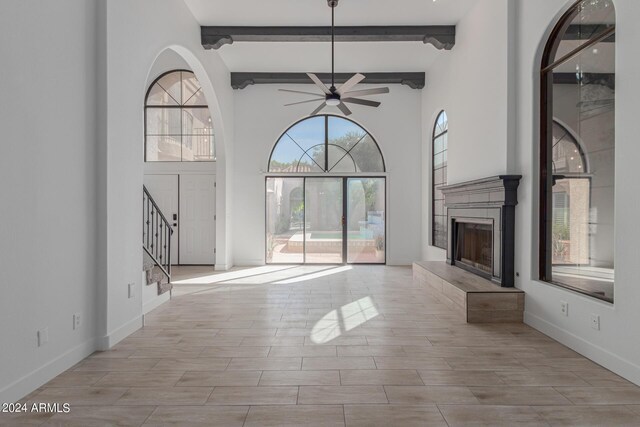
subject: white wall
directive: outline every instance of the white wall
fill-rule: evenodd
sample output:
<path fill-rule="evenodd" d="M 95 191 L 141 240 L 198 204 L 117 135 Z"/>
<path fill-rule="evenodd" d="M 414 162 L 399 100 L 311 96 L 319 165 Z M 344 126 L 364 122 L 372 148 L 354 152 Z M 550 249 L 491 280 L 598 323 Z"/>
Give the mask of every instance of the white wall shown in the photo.
<path fill-rule="evenodd" d="M 97 93 L 96 46 L 97 2 L 84 0 L 32 1 L 0 1 L 0 121 L 2 154 L 0 158 L 0 219 L 0 402 L 13 402 L 94 351 L 98 321 L 96 284 L 98 224 L 97 219 L 97 146 L 96 137 L 97 115 Z M 37 347 L 36 331 L 48 327 L 50 343 Z M 80 329 L 73 331 L 73 313 L 83 314 Z"/>
<path fill-rule="evenodd" d="M 142 206 L 141 192 L 143 181 L 143 103 L 150 72 L 157 56 L 168 47 L 180 54 L 194 72 L 202 85 L 213 116 L 216 133 L 218 157 L 218 193 L 217 210 L 225 214 L 219 216 L 217 234 L 220 259 L 224 260 L 223 267 L 230 266 L 230 235 L 226 231 L 226 217 L 230 215 L 225 171 L 231 155 L 229 148 L 233 137 L 233 99 L 229 81 L 229 73 L 216 52 L 205 52 L 200 43 L 200 27 L 183 2 L 168 0 L 142 0 L 134 2 L 111 1 L 107 3 L 106 54 L 107 71 L 105 97 L 107 123 L 103 136 L 106 146 L 106 175 L 104 193 L 106 209 L 106 256 L 107 268 L 101 284 L 106 290 L 107 308 L 105 322 L 101 329 L 101 347 L 109 347 L 142 325 L 142 300 L 139 296 L 133 299 L 127 299 L 127 283 L 136 283 L 138 289 L 142 289 L 141 277 L 142 253 L 139 238 L 141 231 L 140 213 Z"/>
<path fill-rule="evenodd" d="M 235 132 L 234 195 L 235 199 L 233 227 L 234 237 L 234 262 L 238 265 L 259 265 L 265 262 L 265 174 L 272 148 L 279 137 L 290 125 L 309 114 L 314 107 L 311 103 L 285 108 L 284 103 L 293 102 L 301 98 L 277 92 L 279 88 L 308 91 L 313 87 L 308 85 L 290 85 L 286 86 L 262 85 L 235 91 Z M 420 195 L 421 91 L 398 85 L 392 85 L 390 94 L 378 97 L 382 104 L 378 109 L 357 106 L 353 107 L 354 114 L 349 117 L 360 124 L 375 137 L 385 158 L 388 175 L 388 244 L 387 262 L 391 265 L 409 264 L 420 257 L 420 220 L 421 216 Z M 334 113 L 339 110 L 328 109 L 324 111 Z"/>
<path fill-rule="evenodd" d="M 517 208 L 516 269 L 521 274 L 517 284 L 526 292 L 525 321 L 606 367 L 640 385 L 640 330 L 636 327 L 640 322 L 640 288 L 636 246 L 640 238 L 640 229 L 637 225 L 637 219 L 640 215 L 640 198 L 637 188 L 637 160 L 640 156 L 640 147 L 637 143 L 638 128 L 636 95 L 640 92 L 640 82 L 637 77 L 640 64 L 636 49 L 640 41 L 640 29 L 636 22 L 640 12 L 640 3 L 635 0 L 617 0 L 616 69 L 616 184 L 615 217 L 616 221 L 615 242 L 615 304 L 611 305 L 570 291 L 537 281 L 537 180 L 539 133 L 539 67 L 543 48 L 549 33 L 561 15 L 573 3 L 562 0 L 518 0 L 517 21 L 517 93 L 518 99 L 516 169 L 524 175 L 519 194 L 520 203 Z M 590 328 L 590 318 L 593 313 L 601 317 L 601 330 L 597 331 Z M 569 318 L 560 314 L 560 301 L 569 302 Z"/>
<path fill-rule="evenodd" d="M 431 246 L 431 173 L 432 139 L 434 123 L 440 111 L 445 110 L 449 118 L 448 147 L 448 183 L 452 184 L 507 173 L 512 140 L 508 118 L 513 100 L 508 90 L 510 78 L 508 72 L 511 67 L 507 53 L 509 48 L 509 17 L 512 12 L 508 0 L 480 0 L 457 25 L 456 46 L 441 56 L 427 74 L 427 86 L 423 92 L 422 139 L 422 180 L 423 184 L 422 255 L 424 259 L 443 260 L 447 257 L 444 250 Z"/>

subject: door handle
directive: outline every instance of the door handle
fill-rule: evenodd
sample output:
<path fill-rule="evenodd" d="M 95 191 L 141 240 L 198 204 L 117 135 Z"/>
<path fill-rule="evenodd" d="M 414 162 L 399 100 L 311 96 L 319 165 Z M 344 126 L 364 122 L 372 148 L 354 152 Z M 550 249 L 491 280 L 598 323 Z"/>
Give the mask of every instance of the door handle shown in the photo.
<path fill-rule="evenodd" d="M 346 217 L 344 216 L 342 216 L 342 221 L 341 219 L 342 226 L 345 226 L 346 224 Z"/>

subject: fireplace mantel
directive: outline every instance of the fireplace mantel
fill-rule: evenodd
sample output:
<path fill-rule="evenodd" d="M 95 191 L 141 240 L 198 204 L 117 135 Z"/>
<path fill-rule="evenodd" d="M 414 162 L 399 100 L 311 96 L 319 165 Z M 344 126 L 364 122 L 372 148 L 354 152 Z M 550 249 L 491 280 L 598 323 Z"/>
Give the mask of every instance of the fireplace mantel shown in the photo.
<path fill-rule="evenodd" d="M 515 207 L 518 203 L 517 192 L 522 175 L 502 175 L 440 187 L 444 195 L 445 205 L 447 210 L 448 232 L 447 262 L 452 265 L 456 265 L 455 257 L 457 222 L 490 222 L 493 226 L 493 265 L 492 272 L 488 278 L 503 287 L 513 287 L 515 283 L 514 259 L 515 243 Z"/>

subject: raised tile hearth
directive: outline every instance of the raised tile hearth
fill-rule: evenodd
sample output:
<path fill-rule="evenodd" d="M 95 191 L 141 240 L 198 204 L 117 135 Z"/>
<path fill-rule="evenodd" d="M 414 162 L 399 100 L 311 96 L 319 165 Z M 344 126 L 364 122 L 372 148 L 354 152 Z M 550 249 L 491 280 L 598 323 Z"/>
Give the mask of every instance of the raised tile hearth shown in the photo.
<path fill-rule="evenodd" d="M 468 323 L 521 323 L 523 319 L 524 303 L 524 292 L 515 288 L 508 288 L 500 287 L 491 281 L 461 269 L 451 266 L 444 262 L 415 262 L 413 266 L 413 280 L 426 288 L 433 296 L 459 314 L 461 318 Z"/>

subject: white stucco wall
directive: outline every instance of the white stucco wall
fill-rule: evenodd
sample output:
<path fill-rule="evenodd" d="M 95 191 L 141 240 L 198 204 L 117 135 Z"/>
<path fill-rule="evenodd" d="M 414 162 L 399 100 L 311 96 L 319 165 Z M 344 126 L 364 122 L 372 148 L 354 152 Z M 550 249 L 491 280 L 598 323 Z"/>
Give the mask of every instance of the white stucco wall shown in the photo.
<path fill-rule="evenodd" d="M 435 121 L 440 111 L 446 110 L 449 121 L 448 144 L 448 183 L 451 184 L 508 173 L 507 159 L 512 148 L 510 143 L 509 108 L 513 101 L 508 90 L 510 80 L 508 72 L 511 66 L 508 60 L 509 38 L 509 25 L 508 18 L 511 12 L 507 0 L 480 0 L 457 25 L 456 45 L 453 49 L 442 56 L 427 73 L 427 86 L 423 92 L 422 137 L 422 180 L 423 184 L 422 255 L 424 259 L 443 260 L 447 257 L 444 250 L 431 246 L 431 174 L 432 138 Z"/>
<path fill-rule="evenodd" d="M 0 121 L 2 154 L 0 158 L 0 219 L 0 402 L 13 402 L 94 351 L 98 319 L 96 315 L 98 304 L 96 281 L 98 225 L 97 218 L 97 176 L 95 171 L 98 161 L 96 136 L 97 116 L 97 79 L 96 46 L 97 1 L 63 0 L 55 2 L 0 1 Z M 37 331 L 48 327 L 49 342 L 40 348 L 37 344 Z M 73 330 L 73 313 L 81 313 L 82 323 L 79 329 Z"/>

